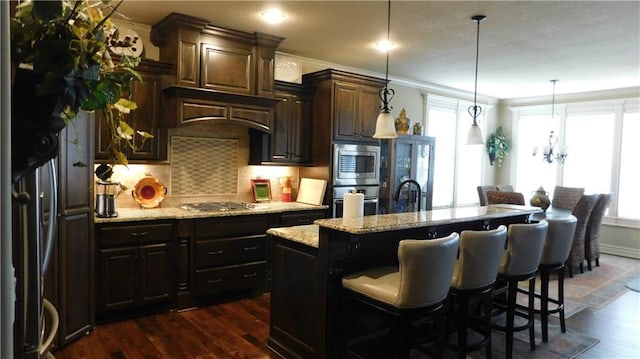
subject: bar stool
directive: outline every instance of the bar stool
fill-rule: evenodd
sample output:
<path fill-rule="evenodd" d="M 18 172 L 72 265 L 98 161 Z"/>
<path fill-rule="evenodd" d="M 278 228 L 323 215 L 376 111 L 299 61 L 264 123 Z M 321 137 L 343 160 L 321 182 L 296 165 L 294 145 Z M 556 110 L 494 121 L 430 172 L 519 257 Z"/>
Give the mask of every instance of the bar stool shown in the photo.
<path fill-rule="evenodd" d="M 506 338 L 506 357 L 511 359 L 513 347 L 513 336 L 515 331 L 529 329 L 530 350 L 535 350 L 534 323 L 534 308 L 535 280 L 548 230 L 548 223 L 544 220 L 537 223 L 527 224 L 511 224 L 508 228 L 507 248 L 504 253 L 498 274 L 498 280 L 505 284 L 500 296 L 494 297 L 494 305 L 498 310 L 498 314 L 506 311 L 506 322 L 504 326 L 493 322 L 492 328 L 505 332 Z M 518 311 L 516 303 L 518 291 L 518 282 L 525 280 L 529 281 L 528 296 L 528 304 L 526 312 Z M 526 320 L 526 324 L 518 326 L 514 325 L 516 315 Z M 506 299 L 501 297 L 506 289 Z"/>
<path fill-rule="evenodd" d="M 444 306 L 450 286 L 453 270 L 458 250 L 459 235 L 455 232 L 448 236 L 437 239 L 423 240 L 407 239 L 399 241 L 398 254 L 399 266 L 373 268 L 348 275 L 341 280 L 346 300 L 350 298 L 392 316 L 391 335 L 396 338 L 395 348 L 398 358 L 409 358 L 408 330 L 411 323 L 418 319 L 433 317 L 436 323 L 436 355 L 441 358 L 444 339 Z M 343 333 L 342 337 L 345 348 L 349 351 L 346 335 Z M 342 320 L 348 319 L 348 313 L 344 313 Z"/>
<path fill-rule="evenodd" d="M 559 313 L 561 332 L 565 334 L 566 330 L 564 311 L 564 281 L 565 263 L 568 258 L 574 236 L 577 223 L 577 218 L 572 215 L 566 218 L 547 219 L 548 225 L 548 231 L 539 268 L 541 280 L 541 290 L 540 297 L 541 301 L 540 314 L 541 320 L 542 342 L 548 342 L 548 318 L 550 314 Z M 558 298 L 549 298 L 549 279 L 550 275 L 554 270 L 558 276 Z M 548 309 L 550 301 L 558 306 L 551 310 Z"/>
<path fill-rule="evenodd" d="M 501 225 L 496 230 L 482 231 L 462 231 L 460 237 L 460 247 L 458 259 L 455 264 L 450 293 L 450 311 L 453 315 L 457 334 L 457 345 L 453 345 L 458 351 L 458 358 L 466 358 L 466 353 L 485 347 L 485 358 L 491 358 L 491 307 L 494 285 L 499 268 L 507 237 L 507 226 Z M 471 305 L 476 304 L 476 299 L 480 300 L 479 304 L 483 307 L 484 312 L 479 314 L 478 318 L 470 318 L 469 311 Z M 482 339 L 478 343 L 467 344 L 467 331 L 468 327 L 481 335 Z"/>

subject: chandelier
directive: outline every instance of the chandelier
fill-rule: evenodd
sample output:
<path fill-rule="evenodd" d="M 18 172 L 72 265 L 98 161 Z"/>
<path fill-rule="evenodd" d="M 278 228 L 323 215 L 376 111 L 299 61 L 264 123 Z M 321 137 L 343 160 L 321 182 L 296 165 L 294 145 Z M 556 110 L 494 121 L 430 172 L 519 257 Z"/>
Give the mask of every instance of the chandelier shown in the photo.
<path fill-rule="evenodd" d="M 548 138 L 548 144 L 541 146 L 543 162 L 544 161 L 548 163 L 553 163 L 554 160 L 561 164 L 565 163 L 565 160 L 568 155 L 568 147 L 564 145 L 558 145 L 558 138 L 552 129 Z M 553 119 L 555 115 L 554 109 L 555 101 L 555 87 L 557 80 L 550 80 L 553 84 L 552 106 L 551 117 Z M 533 152 L 534 157 L 538 151 L 538 147 L 534 147 Z"/>

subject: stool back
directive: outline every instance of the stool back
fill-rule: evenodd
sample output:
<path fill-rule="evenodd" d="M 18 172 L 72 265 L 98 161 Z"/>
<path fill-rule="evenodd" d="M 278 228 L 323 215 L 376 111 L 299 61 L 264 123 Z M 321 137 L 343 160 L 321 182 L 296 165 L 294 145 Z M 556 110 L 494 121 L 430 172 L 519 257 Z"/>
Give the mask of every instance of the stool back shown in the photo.
<path fill-rule="evenodd" d="M 525 200 L 523 194 L 518 192 L 511 192 L 491 191 L 486 192 L 488 204 L 506 204 L 525 205 Z"/>
<path fill-rule="evenodd" d="M 572 245 L 577 223 L 577 218 L 572 215 L 565 218 L 553 218 L 547 219 L 548 225 L 548 230 L 546 239 L 540 264 L 545 265 L 562 264 L 567 260 Z"/>
<path fill-rule="evenodd" d="M 527 224 L 511 224 L 508 228 L 507 249 L 503 257 L 499 273 L 511 276 L 515 276 L 524 275 L 536 272 L 539 265 L 543 249 L 547 234 L 548 224 L 545 219 L 537 223 Z"/>
<path fill-rule="evenodd" d="M 498 272 L 507 237 L 507 227 L 503 225 L 494 230 L 482 231 L 476 231 L 466 230 L 461 232 L 460 239 L 460 247 L 458 259 L 455 264 L 451 287 L 461 290 L 466 290 L 486 287 L 494 283 Z"/>
<path fill-rule="evenodd" d="M 400 280 L 398 292 L 398 308 L 423 307 L 440 302 L 445 299 L 448 293 L 459 244 L 459 235 L 455 232 L 448 236 L 439 239 L 423 240 L 408 239 L 399 241 L 398 253 Z"/>

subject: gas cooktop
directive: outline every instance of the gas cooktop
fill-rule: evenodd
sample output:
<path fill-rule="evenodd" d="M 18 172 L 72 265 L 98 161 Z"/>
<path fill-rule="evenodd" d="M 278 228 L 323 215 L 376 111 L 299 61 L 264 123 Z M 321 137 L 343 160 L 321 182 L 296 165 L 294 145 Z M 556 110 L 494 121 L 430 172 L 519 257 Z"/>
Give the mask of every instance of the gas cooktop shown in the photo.
<path fill-rule="evenodd" d="M 250 203 L 240 202 L 203 202 L 201 203 L 187 203 L 182 205 L 181 208 L 191 211 L 196 212 L 221 212 L 241 210 L 251 209 L 255 207 L 255 205 Z"/>

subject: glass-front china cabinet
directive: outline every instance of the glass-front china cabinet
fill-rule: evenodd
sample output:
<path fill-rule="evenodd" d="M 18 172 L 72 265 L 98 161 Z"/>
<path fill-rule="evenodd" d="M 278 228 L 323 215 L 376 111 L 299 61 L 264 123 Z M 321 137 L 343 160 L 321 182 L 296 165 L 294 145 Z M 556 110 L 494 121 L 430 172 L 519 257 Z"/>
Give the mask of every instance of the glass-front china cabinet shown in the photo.
<path fill-rule="evenodd" d="M 381 154 L 380 193 L 379 214 L 394 213 L 422 210 L 431 210 L 432 206 L 433 180 L 433 174 L 435 154 L 435 138 L 426 136 L 412 135 L 401 135 L 395 139 L 381 141 Z"/>

